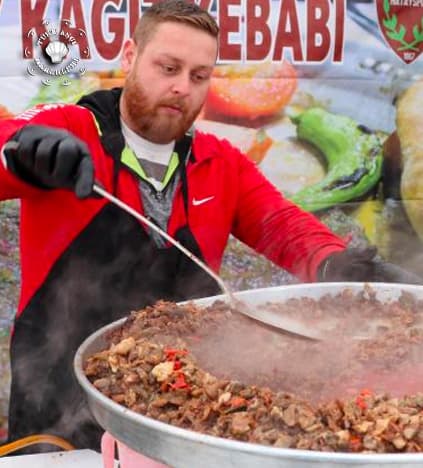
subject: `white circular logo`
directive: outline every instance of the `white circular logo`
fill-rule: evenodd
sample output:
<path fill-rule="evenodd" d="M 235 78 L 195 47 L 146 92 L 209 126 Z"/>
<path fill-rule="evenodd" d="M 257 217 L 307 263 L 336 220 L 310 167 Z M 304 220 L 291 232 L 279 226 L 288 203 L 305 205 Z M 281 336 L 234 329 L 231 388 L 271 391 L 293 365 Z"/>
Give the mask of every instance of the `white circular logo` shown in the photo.
<path fill-rule="evenodd" d="M 78 38 L 68 31 L 70 20 L 62 20 L 59 27 L 48 20 L 44 20 L 41 24 L 45 27 L 45 31 L 37 37 L 33 28 L 27 33 L 28 37 L 33 37 L 34 41 L 34 58 L 27 67 L 27 72 L 32 76 L 41 75 L 43 85 L 51 85 L 54 81 L 59 80 L 62 85 L 67 86 L 71 83 L 71 77 L 80 78 L 86 71 L 79 53 Z M 81 28 L 78 32 L 79 36 L 87 35 Z M 89 55 L 89 49 L 82 51 L 88 57 Z"/>

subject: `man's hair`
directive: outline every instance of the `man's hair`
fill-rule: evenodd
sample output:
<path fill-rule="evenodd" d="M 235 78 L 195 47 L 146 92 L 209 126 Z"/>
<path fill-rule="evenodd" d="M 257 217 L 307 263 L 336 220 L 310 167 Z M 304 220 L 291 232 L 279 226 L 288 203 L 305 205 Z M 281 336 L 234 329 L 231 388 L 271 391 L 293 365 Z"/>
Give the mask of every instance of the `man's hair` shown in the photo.
<path fill-rule="evenodd" d="M 182 0 L 164 0 L 153 5 L 144 12 L 138 22 L 133 35 L 133 39 L 137 45 L 139 50 L 142 50 L 154 33 L 158 25 L 165 22 L 172 22 L 187 25 L 207 33 L 216 38 L 218 37 L 219 32 L 219 28 L 213 17 L 206 11 L 195 4 Z"/>

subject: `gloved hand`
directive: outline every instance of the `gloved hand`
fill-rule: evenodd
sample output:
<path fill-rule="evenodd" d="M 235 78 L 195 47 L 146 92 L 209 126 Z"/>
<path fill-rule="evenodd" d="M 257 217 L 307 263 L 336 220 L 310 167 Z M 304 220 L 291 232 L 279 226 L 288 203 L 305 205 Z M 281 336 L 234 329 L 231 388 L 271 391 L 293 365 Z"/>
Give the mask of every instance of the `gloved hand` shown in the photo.
<path fill-rule="evenodd" d="M 94 166 L 88 148 L 85 143 L 67 131 L 40 125 L 33 125 L 29 124 L 24 127 L 14 134 L 4 146 L 3 151 L 8 169 L 22 180 L 38 187 L 50 189 L 57 188 L 73 189 L 77 197 L 84 198 L 92 194 L 94 179 Z"/>
<path fill-rule="evenodd" d="M 366 248 L 353 248 L 340 252 L 331 255 L 320 264 L 318 271 L 318 281 L 328 282 L 335 281 L 342 281 L 389 282 L 409 284 L 423 284 L 423 278 L 413 273 L 409 272 L 398 266 L 384 261 L 377 257 L 377 249 L 374 247 Z"/>

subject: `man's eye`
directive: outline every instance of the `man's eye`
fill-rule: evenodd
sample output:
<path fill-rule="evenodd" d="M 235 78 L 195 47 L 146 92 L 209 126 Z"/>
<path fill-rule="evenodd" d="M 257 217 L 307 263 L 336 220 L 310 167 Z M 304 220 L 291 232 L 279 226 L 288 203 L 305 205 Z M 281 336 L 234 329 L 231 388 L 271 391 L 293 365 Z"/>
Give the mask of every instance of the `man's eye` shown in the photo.
<path fill-rule="evenodd" d="M 163 71 L 168 74 L 174 73 L 176 71 L 176 67 L 171 65 L 166 65 L 164 64 L 161 66 Z"/>
<path fill-rule="evenodd" d="M 207 74 L 198 73 L 193 75 L 193 80 L 197 82 L 200 82 L 205 81 L 209 79 L 209 75 Z"/>

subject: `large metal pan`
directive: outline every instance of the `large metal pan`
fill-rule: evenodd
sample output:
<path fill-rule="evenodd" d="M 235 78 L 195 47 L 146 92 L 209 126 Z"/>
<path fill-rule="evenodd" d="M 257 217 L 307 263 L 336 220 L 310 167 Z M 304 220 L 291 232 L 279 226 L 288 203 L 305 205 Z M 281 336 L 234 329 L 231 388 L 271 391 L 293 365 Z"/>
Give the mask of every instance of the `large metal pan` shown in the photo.
<path fill-rule="evenodd" d="M 150 457 L 176 468 L 200 467 L 209 468 L 255 468 L 259 467 L 274 468 L 294 468 L 379 467 L 402 468 L 413 466 L 423 466 L 423 454 L 359 454 L 322 452 L 276 448 L 230 440 L 206 435 L 172 426 L 138 414 L 114 402 L 99 392 L 88 380 L 83 373 L 82 366 L 85 358 L 105 347 L 105 334 L 124 323 L 124 319 L 102 328 L 85 340 L 76 353 L 74 367 L 78 381 L 86 393 L 89 405 L 99 424 L 116 438 L 133 449 Z M 362 290 L 364 283 L 327 283 L 321 284 L 294 285 L 244 291 L 236 294 L 238 298 L 252 305 L 263 303 L 267 301 L 282 301 L 295 297 L 303 297 L 318 298 L 325 294 L 336 294 L 346 288 L 356 291 Z M 423 299 L 423 287 L 417 286 L 379 283 L 369 285 L 376 291 L 378 299 L 382 301 L 394 300 L 404 291 L 411 292 L 419 299 Z M 208 305 L 221 296 L 215 296 L 194 301 L 200 305 Z"/>

